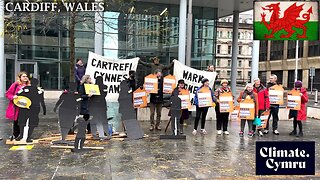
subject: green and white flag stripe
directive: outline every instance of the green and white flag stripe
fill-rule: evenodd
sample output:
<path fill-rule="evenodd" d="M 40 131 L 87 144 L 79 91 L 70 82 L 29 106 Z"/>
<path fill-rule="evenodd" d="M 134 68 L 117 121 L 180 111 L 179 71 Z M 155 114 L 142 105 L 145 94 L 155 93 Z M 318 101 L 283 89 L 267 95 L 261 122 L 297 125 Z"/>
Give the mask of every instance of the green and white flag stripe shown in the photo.
<path fill-rule="evenodd" d="M 310 14 L 310 21 L 303 25 L 307 27 L 307 32 L 306 34 L 307 38 L 301 39 L 297 39 L 297 34 L 302 34 L 302 29 L 297 28 L 293 27 L 292 29 L 296 31 L 290 38 L 280 38 L 281 33 L 282 34 L 287 34 L 286 30 L 281 30 L 277 32 L 274 34 L 274 38 L 267 40 L 319 40 L 319 35 L 318 12 L 318 2 L 293 1 L 288 2 L 288 1 L 264 1 L 262 2 L 255 2 L 254 5 L 254 39 L 257 40 L 265 40 L 264 34 L 271 34 L 271 29 L 269 32 L 267 28 L 266 28 L 264 24 L 260 23 L 262 20 L 261 14 L 265 12 L 266 16 L 265 19 L 267 23 L 270 23 L 270 18 L 274 12 L 275 11 L 263 10 L 262 7 L 266 7 L 267 5 L 279 3 L 280 2 L 280 8 L 279 17 L 280 19 L 284 17 L 284 14 L 285 10 L 289 8 L 292 4 L 296 3 L 297 6 L 304 4 L 303 9 L 300 13 L 300 17 L 297 18 L 297 20 L 306 20 L 301 16 L 304 14 L 308 13 L 309 8 L 312 7 L 312 14 Z"/>

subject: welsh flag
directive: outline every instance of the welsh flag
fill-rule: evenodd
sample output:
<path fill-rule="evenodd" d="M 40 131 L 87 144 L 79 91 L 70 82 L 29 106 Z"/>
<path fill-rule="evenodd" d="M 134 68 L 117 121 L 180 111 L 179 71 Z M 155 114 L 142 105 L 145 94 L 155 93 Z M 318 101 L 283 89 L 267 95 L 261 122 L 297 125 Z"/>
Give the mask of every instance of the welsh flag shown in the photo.
<path fill-rule="evenodd" d="M 292 1 L 263 1 L 261 2 L 254 2 L 254 40 L 319 40 L 318 8 L 318 2 Z"/>

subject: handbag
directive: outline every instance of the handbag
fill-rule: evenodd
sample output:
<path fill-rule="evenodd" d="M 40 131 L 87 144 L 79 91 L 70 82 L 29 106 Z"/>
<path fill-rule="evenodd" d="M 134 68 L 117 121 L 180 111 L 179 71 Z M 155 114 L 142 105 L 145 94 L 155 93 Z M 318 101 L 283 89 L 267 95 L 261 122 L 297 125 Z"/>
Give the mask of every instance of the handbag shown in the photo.
<path fill-rule="evenodd" d="M 257 117 L 256 117 L 253 122 L 253 125 L 260 126 L 261 126 L 261 119 Z"/>

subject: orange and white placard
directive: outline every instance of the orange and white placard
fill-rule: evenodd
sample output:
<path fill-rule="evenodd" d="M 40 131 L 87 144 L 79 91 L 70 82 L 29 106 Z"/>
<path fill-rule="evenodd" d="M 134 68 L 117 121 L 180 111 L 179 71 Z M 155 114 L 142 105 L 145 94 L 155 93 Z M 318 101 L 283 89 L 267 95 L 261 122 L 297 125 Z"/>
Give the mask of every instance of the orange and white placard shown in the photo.
<path fill-rule="evenodd" d="M 283 99 L 284 90 L 282 86 L 278 85 L 275 85 L 269 88 L 269 98 L 270 104 L 275 104 L 282 105 L 284 100 Z"/>
<path fill-rule="evenodd" d="M 235 106 L 232 112 L 231 113 L 230 117 L 231 121 L 238 121 L 239 119 L 239 113 L 240 107 L 239 106 Z"/>
<path fill-rule="evenodd" d="M 181 90 L 179 93 L 179 97 L 181 100 L 181 109 L 191 109 L 190 95 L 189 91 L 184 89 L 185 90 Z"/>
<path fill-rule="evenodd" d="M 169 75 L 168 75 L 164 77 L 163 82 L 163 93 L 170 94 L 172 93 L 176 86 L 176 80 L 175 76 Z"/>
<path fill-rule="evenodd" d="M 133 92 L 133 102 L 134 108 L 142 108 L 147 107 L 147 92 L 143 89 L 138 88 L 137 90 Z"/>
<path fill-rule="evenodd" d="M 298 90 L 292 90 L 288 92 L 287 97 L 287 108 L 289 109 L 296 110 L 300 110 L 301 108 L 301 100 L 300 91 Z"/>
<path fill-rule="evenodd" d="M 207 87 L 202 87 L 198 92 L 198 106 L 201 107 L 212 107 L 213 105 L 212 95 L 211 90 Z"/>
<path fill-rule="evenodd" d="M 246 99 L 241 102 L 240 101 L 240 105 L 239 118 L 241 119 L 254 120 L 255 110 L 255 104 L 253 99 Z"/>
<path fill-rule="evenodd" d="M 156 75 L 154 74 L 150 74 L 144 78 L 144 89 L 145 89 L 147 93 L 151 93 L 156 94 L 158 93 L 158 79 Z"/>
<path fill-rule="evenodd" d="M 260 116 L 261 122 L 261 126 L 258 126 L 257 129 L 265 129 L 267 125 L 269 114 L 270 116 L 270 111 L 264 111 Z"/>
<path fill-rule="evenodd" d="M 233 97 L 231 92 L 228 92 L 220 94 L 219 98 L 220 110 L 221 113 L 230 112 L 234 111 L 233 110 Z"/>

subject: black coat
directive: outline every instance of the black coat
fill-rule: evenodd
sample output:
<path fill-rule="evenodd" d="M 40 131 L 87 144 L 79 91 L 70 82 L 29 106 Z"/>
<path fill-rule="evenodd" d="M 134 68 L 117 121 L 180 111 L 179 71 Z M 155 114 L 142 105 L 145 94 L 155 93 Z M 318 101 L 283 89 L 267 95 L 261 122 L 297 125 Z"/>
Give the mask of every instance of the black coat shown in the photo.
<path fill-rule="evenodd" d="M 156 104 L 158 104 L 163 103 L 164 99 L 163 101 L 163 78 L 159 79 L 158 80 L 158 94 L 151 94 L 150 97 L 150 102 Z"/>
<path fill-rule="evenodd" d="M 83 84 L 81 84 L 79 88 L 79 94 L 81 98 L 80 109 L 80 115 L 84 115 L 89 114 L 89 99 L 90 99 L 88 95 L 85 93 L 85 89 Z"/>

